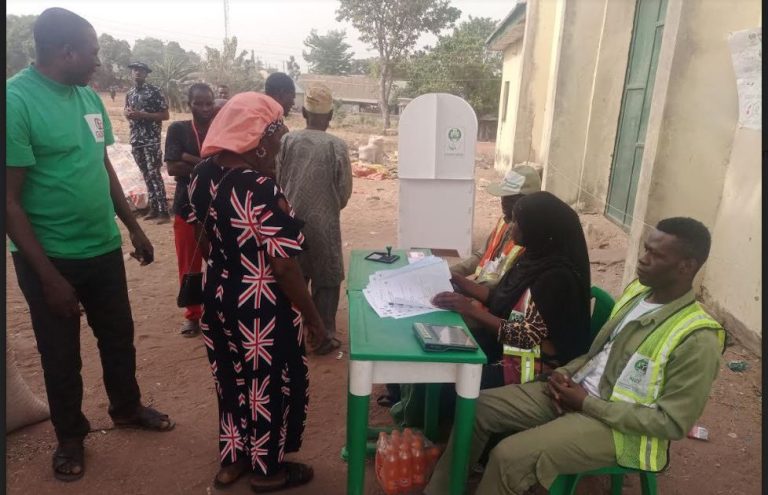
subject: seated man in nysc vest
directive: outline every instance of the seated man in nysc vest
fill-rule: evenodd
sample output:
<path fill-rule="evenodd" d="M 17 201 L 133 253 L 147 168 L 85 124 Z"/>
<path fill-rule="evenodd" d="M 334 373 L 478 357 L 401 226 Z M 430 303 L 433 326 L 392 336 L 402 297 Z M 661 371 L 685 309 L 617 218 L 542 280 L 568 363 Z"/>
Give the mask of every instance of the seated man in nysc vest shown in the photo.
<path fill-rule="evenodd" d="M 478 399 L 470 455 L 470 466 L 475 466 L 493 436 L 505 436 L 491 451 L 476 493 L 485 495 L 502 494 L 524 494 L 538 484 L 547 489 L 559 474 L 570 474 L 616 465 L 656 472 L 666 468 L 670 441 L 683 438 L 702 413 L 719 368 L 721 355 L 724 349 L 725 331 L 695 301 L 692 286 L 694 277 L 707 258 L 710 246 L 710 232 L 699 222 L 689 218 L 670 218 L 661 221 L 648 236 L 637 269 L 638 278 L 627 287 L 586 354 L 557 369 L 548 377 L 538 376 L 536 381 L 481 391 Z M 425 491 L 429 495 L 448 493 L 452 452 L 452 438 Z"/>
<path fill-rule="evenodd" d="M 483 251 L 475 251 L 471 256 L 452 266 L 450 270 L 453 277 L 466 277 L 482 285 L 492 288 L 496 286 L 501 277 L 505 274 L 524 249 L 513 241 L 509 225 L 514 205 L 522 196 L 541 190 L 541 180 L 536 169 L 528 165 L 519 165 L 509 170 L 500 183 L 490 184 L 485 190 L 490 194 L 501 198 L 502 215 L 498 220 L 494 229 L 489 235 Z"/>

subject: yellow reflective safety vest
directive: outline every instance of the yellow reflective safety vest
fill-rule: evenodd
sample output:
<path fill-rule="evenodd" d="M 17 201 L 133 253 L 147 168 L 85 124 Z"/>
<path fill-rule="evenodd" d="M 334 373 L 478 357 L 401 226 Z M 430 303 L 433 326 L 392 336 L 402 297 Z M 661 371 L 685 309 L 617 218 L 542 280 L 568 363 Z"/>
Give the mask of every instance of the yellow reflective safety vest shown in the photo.
<path fill-rule="evenodd" d="M 646 338 L 631 357 L 613 387 L 609 401 L 622 401 L 656 408 L 656 401 L 664 387 L 665 369 L 669 358 L 675 349 L 687 336 L 700 329 L 709 328 L 716 329 L 720 344 L 724 349 L 725 339 L 725 331 L 695 300 L 659 324 Z M 613 429 L 613 436 L 616 452 L 617 463 L 624 467 L 656 472 L 663 470 L 668 462 L 669 440 L 665 439 L 622 432 Z M 611 319 L 623 308 L 649 292 L 651 288 L 641 285 L 637 279 L 629 285 L 617 302 L 611 314 Z"/>

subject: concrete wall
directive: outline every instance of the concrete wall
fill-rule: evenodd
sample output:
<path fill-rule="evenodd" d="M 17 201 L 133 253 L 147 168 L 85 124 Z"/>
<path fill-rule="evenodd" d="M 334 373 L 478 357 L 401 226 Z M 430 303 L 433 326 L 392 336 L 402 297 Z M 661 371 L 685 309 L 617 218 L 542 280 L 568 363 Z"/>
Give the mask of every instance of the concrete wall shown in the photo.
<path fill-rule="evenodd" d="M 499 109 L 494 168 L 499 171 L 505 171 L 513 165 L 512 160 L 514 145 L 514 140 L 517 118 L 518 105 L 520 98 L 520 91 L 522 63 L 522 49 L 523 41 L 521 40 L 507 47 L 503 54 L 503 66 L 502 81 L 499 104 Z M 506 105 L 506 119 L 502 119 L 505 104 L 504 97 L 504 87 L 509 82 L 509 90 Z"/>
<path fill-rule="evenodd" d="M 754 130 L 738 128 L 735 132 L 732 150 L 727 168 L 719 210 L 712 230 L 713 245 L 703 278 L 701 293 L 703 302 L 734 336 L 738 336 L 749 348 L 760 348 L 762 320 L 761 305 L 762 281 L 761 202 L 762 198 L 761 157 L 762 132 Z"/>
<path fill-rule="evenodd" d="M 574 204 L 579 199 L 579 186 L 593 95 L 595 72 L 599 51 L 606 0 L 593 0 L 585 2 L 566 1 L 562 20 L 562 31 L 557 62 L 558 67 L 553 99 L 551 103 L 552 112 L 546 112 L 552 116 L 551 129 L 542 146 L 542 158 L 545 172 L 546 188 L 568 203 Z"/>
<path fill-rule="evenodd" d="M 723 322 L 730 322 L 728 330 L 747 344 L 760 340 L 761 304 L 754 300 L 761 287 L 760 273 L 759 208 L 746 208 L 746 199 L 759 204 L 761 197 L 759 155 L 759 140 L 743 129 L 736 132 L 738 105 L 735 81 L 727 39 L 729 32 L 755 27 L 760 24 L 761 6 L 757 0 L 741 0 L 735 3 L 716 0 L 670 0 L 648 127 L 648 131 L 624 276 L 625 282 L 633 278 L 640 245 L 650 227 L 663 218 L 673 216 L 690 216 L 703 222 L 713 233 L 713 256 L 699 278 L 701 295 Z M 742 258 L 745 263 L 733 263 L 736 257 Z"/>
<path fill-rule="evenodd" d="M 524 42 L 524 56 L 530 57 L 525 59 L 523 73 L 523 85 L 519 107 L 514 154 L 514 163 L 529 161 L 540 162 L 542 157 L 541 143 L 546 119 L 546 104 L 550 91 L 551 61 L 553 44 L 555 40 L 557 9 L 563 0 L 540 0 L 529 2 L 527 8 L 526 38 Z"/>
<path fill-rule="evenodd" d="M 633 26 L 635 7 L 635 2 L 607 0 L 601 21 L 601 37 L 599 43 L 586 132 L 586 140 L 581 161 L 580 184 L 577 201 L 585 211 L 604 212 L 607 195 L 612 161 L 617 131 Z"/>

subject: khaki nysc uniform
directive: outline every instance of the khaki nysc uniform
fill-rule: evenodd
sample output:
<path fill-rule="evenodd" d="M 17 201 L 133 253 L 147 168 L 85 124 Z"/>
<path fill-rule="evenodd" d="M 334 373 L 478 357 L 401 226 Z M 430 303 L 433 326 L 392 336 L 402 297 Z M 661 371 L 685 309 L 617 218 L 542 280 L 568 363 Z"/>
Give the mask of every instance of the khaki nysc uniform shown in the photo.
<path fill-rule="evenodd" d="M 546 382 L 534 382 L 481 391 L 478 401 L 470 455 L 470 466 L 477 462 L 492 434 L 509 435 L 493 449 L 477 492 L 482 495 L 505 494 L 522 494 L 537 482 L 548 488 L 559 474 L 571 474 L 617 464 L 656 471 L 666 467 L 669 441 L 683 438 L 703 412 L 713 382 L 717 375 L 724 346 L 724 331 L 695 302 L 693 290 L 683 296 L 654 311 L 628 323 L 615 339 L 599 387 L 600 397 L 589 396 L 585 399 L 582 412 L 568 413 L 559 417 L 554 412 L 550 398 L 544 394 Z M 598 334 L 588 352 L 556 371 L 573 376 L 601 350 L 616 327 L 636 304 L 649 293 L 649 289 L 633 281 L 618 302 L 611 317 Z M 452 452 L 452 438 L 425 492 L 430 495 L 447 494 Z M 651 402 L 618 396 L 641 370 L 657 378 L 645 382 L 648 390 L 654 392 Z M 648 352 L 648 343 L 654 342 L 660 353 Z"/>

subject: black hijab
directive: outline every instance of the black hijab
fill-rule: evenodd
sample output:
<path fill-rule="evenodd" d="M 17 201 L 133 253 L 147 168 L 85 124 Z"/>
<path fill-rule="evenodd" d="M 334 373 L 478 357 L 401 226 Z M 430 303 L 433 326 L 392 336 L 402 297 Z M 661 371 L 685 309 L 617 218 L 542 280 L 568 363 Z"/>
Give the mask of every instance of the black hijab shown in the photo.
<path fill-rule="evenodd" d="M 491 313 L 498 317 L 506 319 L 515 304 L 527 289 L 531 288 L 531 296 L 549 331 L 551 340 L 559 353 L 554 357 L 561 365 L 586 352 L 590 343 L 589 327 L 590 313 L 590 269 L 586 241 L 578 216 L 574 210 L 550 192 L 542 191 L 523 196 L 515 205 L 513 210 L 520 236 L 520 244 L 525 247 L 524 253 L 502 278 L 497 286 L 489 295 L 488 306 Z"/>

